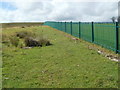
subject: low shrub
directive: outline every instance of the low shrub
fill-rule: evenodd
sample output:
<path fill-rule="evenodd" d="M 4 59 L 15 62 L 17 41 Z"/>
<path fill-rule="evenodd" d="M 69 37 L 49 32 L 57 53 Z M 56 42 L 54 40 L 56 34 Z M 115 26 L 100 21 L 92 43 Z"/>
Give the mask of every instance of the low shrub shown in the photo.
<path fill-rule="evenodd" d="M 26 37 L 25 40 L 25 45 L 29 47 L 32 47 L 41 46 L 38 41 L 37 41 L 31 37 Z"/>
<path fill-rule="evenodd" d="M 2 43 L 8 43 L 9 39 L 7 35 L 6 34 L 2 34 Z"/>
<path fill-rule="evenodd" d="M 25 37 L 25 45 L 29 47 L 39 47 L 52 45 L 49 40 L 48 40 L 44 38 L 41 38 L 37 39 L 39 38 L 35 39 L 31 37 L 27 37 L 26 39 Z"/>
<path fill-rule="evenodd" d="M 25 28 L 23 25 L 21 28 Z"/>
<path fill-rule="evenodd" d="M 25 44 L 23 39 L 19 39 L 19 43 L 18 47 L 22 48 L 25 47 Z"/>
<path fill-rule="evenodd" d="M 41 46 L 47 46 L 52 45 L 49 40 L 48 40 L 44 38 L 40 38 L 42 39 L 38 40 L 39 44 L 41 44 Z"/>
<path fill-rule="evenodd" d="M 22 48 L 26 46 L 27 47 L 39 47 L 52 45 L 49 40 L 42 36 L 44 35 L 40 34 L 42 35 L 38 35 L 32 32 L 24 31 L 19 31 L 21 32 L 17 32 L 17 33 L 12 35 L 12 36 L 7 37 L 6 35 L 3 35 L 3 39 L 5 43 L 6 39 L 8 42 L 9 40 L 9 45 L 11 45 L 12 43 L 13 46 Z M 8 37 L 8 40 L 7 39 Z"/>
<path fill-rule="evenodd" d="M 17 31 L 16 36 L 20 38 L 30 37 L 34 37 L 36 35 L 34 33 L 29 31 L 30 32 L 26 31 L 20 31 L 22 32 L 18 32 Z"/>
<path fill-rule="evenodd" d="M 14 36 L 9 37 L 10 43 L 16 47 L 19 45 L 19 38 L 13 35 Z"/>

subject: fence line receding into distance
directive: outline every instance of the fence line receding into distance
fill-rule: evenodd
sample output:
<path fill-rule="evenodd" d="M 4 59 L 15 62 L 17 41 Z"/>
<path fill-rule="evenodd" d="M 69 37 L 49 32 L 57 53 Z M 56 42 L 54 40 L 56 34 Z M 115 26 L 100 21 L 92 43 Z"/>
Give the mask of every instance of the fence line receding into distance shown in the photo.
<path fill-rule="evenodd" d="M 90 42 L 100 45 L 117 53 L 120 53 L 120 25 L 118 25 L 118 22 L 114 23 L 110 22 L 71 22 L 73 21 L 69 22 L 55 22 L 47 21 L 49 22 L 45 22 L 44 25 L 48 25 L 49 26 L 57 29 L 61 31 L 65 32 L 74 36 Z"/>

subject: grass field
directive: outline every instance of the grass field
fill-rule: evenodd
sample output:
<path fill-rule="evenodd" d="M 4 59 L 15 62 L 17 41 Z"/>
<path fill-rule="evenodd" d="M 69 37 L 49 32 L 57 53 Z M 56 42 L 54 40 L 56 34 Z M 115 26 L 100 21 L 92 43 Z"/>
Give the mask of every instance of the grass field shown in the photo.
<path fill-rule="evenodd" d="M 38 26 L 44 23 L 40 22 L 33 22 L 29 23 L 25 22 L 20 22 L 22 23 L 2 23 L 2 28 L 6 28 L 17 27 L 25 27 L 28 26 L 26 27 L 34 26 Z"/>
<path fill-rule="evenodd" d="M 2 40 L 2 24 L 0 24 L 0 89 L 2 89 L 2 42 L 1 44 Z"/>
<path fill-rule="evenodd" d="M 30 31 L 34 32 L 38 34 L 43 35 L 49 39 L 53 45 L 44 47 L 37 47 L 29 49 L 25 49 L 13 47 L 12 46 L 8 47 L 7 46 L 3 44 L 3 51 L 2 55 L 3 61 L 3 69 L 2 67 L 3 73 L 3 88 L 117 88 L 118 86 L 118 63 L 116 62 L 111 61 L 108 59 L 97 53 L 97 51 L 88 49 L 88 47 L 85 42 L 80 40 L 76 41 L 68 37 L 65 36 L 69 35 L 64 33 L 65 32 L 58 31 L 54 29 L 47 26 L 34 26 L 36 27 L 16 28 L 8 28 L 6 29 L 4 28 L 2 33 L 5 34 L 10 35 L 18 31 L 24 31 L 22 30 Z"/>

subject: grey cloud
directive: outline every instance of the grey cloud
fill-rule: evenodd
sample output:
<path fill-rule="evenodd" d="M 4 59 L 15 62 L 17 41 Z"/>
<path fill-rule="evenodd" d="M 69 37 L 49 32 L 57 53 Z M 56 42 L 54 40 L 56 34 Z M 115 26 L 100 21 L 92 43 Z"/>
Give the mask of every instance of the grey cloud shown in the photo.
<path fill-rule="evenodd" d="M 55 14 L 55 13 L 54 11 L 53 18 L 56 20 L 73 20 L 77 21 L 81 20 L 86 21 L 86 20 L 91 21 L 110 21 L 110 19 L 112 16 L 116 16 L 118 14 L 116 13 L 115 12 L 116 8 L 117 10 L 117 3 L 109 2 L 111 3 L 101 2 L 89 2 L 85 3 L 84 1 L 84 3 L 78 2 L 80 3 L 76 2 L 73 3 L 71 2 L 69 3 L 68 1 L 67 5 L 68 3 L 68 7 L 66 8 L 64 8 L 64 10 L 59 12 L 59 14 Z M 58 6 L 59 8 L 60 3 Z"/>
<path fill-rule="evenodd" d="M 7 15 L 0 15 L 0 20 L 11 21 L 46 21 L 50 20 L 57 21 L 71 21 L 69 20 L 76 21 L 110 21 L 110 18 L 113 16 L 117 16 L 117 2 L 54 2 L 54 0 L 52 0 L 48 2 L 21 2 L 17 3 L 17 2 L 12 5 L 15 5 L 17 8 L 17 10 L 13 11 L 9 11 L 9 12 L 4 10 L 0 10 L 2 12 L 5 14 Z"/>

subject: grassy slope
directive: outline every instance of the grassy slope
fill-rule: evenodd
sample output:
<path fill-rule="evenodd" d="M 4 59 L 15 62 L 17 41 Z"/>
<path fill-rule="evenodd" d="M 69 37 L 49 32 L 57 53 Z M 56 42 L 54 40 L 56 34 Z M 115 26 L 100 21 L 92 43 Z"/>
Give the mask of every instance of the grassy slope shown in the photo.
<path fill-rule="evenodd" d="M 64 36 L 65 34 L 59 31 L 54 30 L 51 28 L 45 26 L 39 27 L 33 27 L 23 28 L 5 29 L 4 28 L 3 33 L 10 34 L 19 30 L 30 30 L 35 32 L 39 34 L 43 33 L 44 35 L 50 39 L 53 44 L 54 45 L 46 47 L 38 48 L 26 49 L 22 49 L 11 47 L 7 47 L 3 44 L 3 87 L 6 88 L 11 88 L 13 87 L 18 88 L 22 87 L 23 88 L 31 88 L 29 87 L 36 88 L 42 88 L 46 87 L 51 88 L 58 88 L 56 87 L 63 88 L 73 88 L 73 87 L 77 88 L 77 87 L 81 88 L 90 87 L 88 88 L 103 87 L 117 87 L 118 71 L 118 66 L 117 68 L 118 63 L 111 61 L 100 55 L 95 51 L 93 50 L 89 50 L 85 44 L 85 43 L 79 41 L 76 43 L 72 40 Z"/>
<path fill-rule="evenodd" d="M 1 45 L 2 37 L 2 24 L 0 24 L 0 82 L 2 82 L 2 43 Z M 0 89 L 2 89 L 2 83 L 0 83 Z"/>

